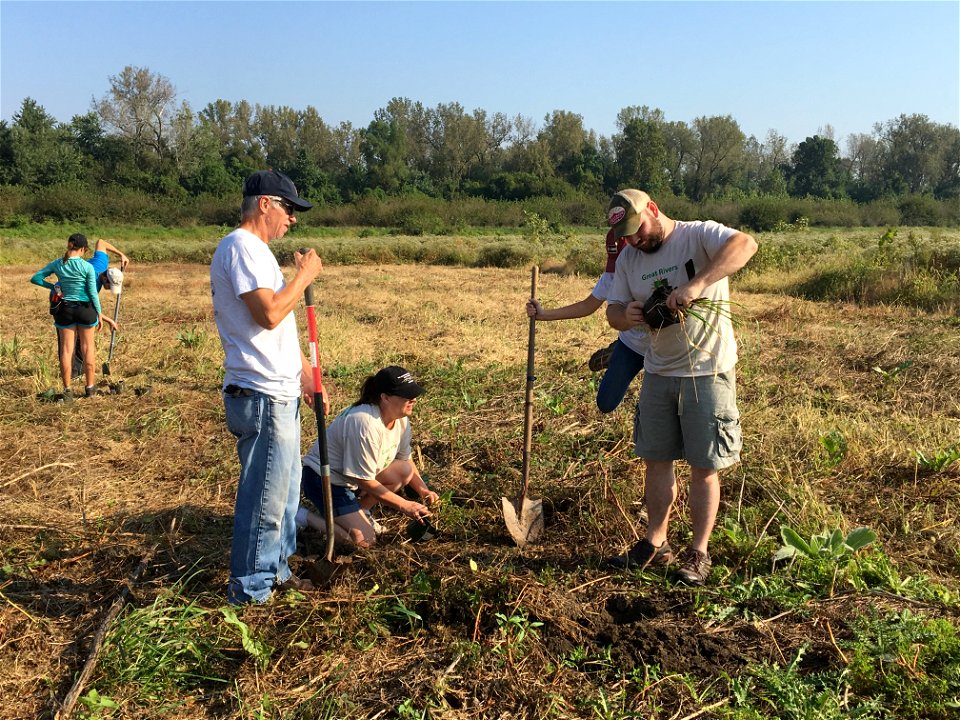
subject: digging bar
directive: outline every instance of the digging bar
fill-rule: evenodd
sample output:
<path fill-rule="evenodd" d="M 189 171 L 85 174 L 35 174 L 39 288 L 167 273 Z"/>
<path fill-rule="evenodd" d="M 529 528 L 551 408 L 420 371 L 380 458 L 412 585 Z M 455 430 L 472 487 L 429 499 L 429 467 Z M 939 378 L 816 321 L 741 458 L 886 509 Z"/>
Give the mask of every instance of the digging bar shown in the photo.
<path fill-rule="evenodd" d="M 308 285 L 305 291 L 305 301 L 309 338 L 310 360 L 312 370 L 314 389 L 314 408 L 318 429 L 318 443 L 321 466 L 321 474 L 326 530 L 326 552 L 324 558 L 312 563 L 308 571 L 309 578 L 317 585 L 328 585 L 343 566 L 334 561 L 335 532 L 330 472 L 324 414 L 322 373 L 320 368 L 316 312 L 312 285 Z M 306 254 L 308 249 L 302 248 L 299 253 Z"/>
<path fill-rule="evenodd" d="M 544 529 L 544 522 L 542 500 L 528 497 L 530 473 L 530 459 L 532 440 L 533 403 L 535 340 L 535 317 L 529 319 L 529 330 L 524 421 L 524 440 L 522 462 L 522 485 L 520 495 L 513 499 L 505 497 L 501 498 L 505 523 L 508 531 L 515 542 L 521 548 L 539 539 Z M 534 265 L 531 274 L 531 298 L 535 300 L 537 291 L 538 267 Z"/>
<path fill-rule="evenodd" d="M 102 374 L 105 376 L 110 376 L 111 374 L 110 364 L 115 347 L 116 333 L 116 327 L 111 328 L 111 338 L 107 362 L 106 360 L 102 367 Z M 115 325 L 118 321 L 120 304 L 122 296 L 122 293 L 118 293 L 116 298 L 113 318 Z"/>

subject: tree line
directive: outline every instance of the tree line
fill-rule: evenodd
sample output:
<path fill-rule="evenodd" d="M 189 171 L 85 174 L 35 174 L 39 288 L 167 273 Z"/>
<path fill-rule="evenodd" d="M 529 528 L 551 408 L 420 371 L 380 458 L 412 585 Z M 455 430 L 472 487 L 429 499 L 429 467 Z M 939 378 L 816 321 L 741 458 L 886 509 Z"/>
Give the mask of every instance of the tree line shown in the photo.
<path fill-rule="evenodd" d="M 25 98 L 10 123 L 0 121 L 0 185 L 18 189 L 22 198 L 52 187 L 80 192 L 107 188 L 176 202 L 201 197 L 235 200 L 242 179 L 252 171 L 270 166 L 289 174 L 305 197 L 322 205 L 340 205 L 373 195 L 381 198 L 412 196 L 446 199 L 478 198 L 494 201 L 522 201 L 540 197 L 602 199 L 624 186 L 643 187 L 656 197 L 668 196 L 698 204 L 719 200 L 812 198 L 862 203 L 906 197 L 953 209 L 960 198 L 960 129 L 919 114 L 904 114 L 846 138 L 843 152 L 829 126 L 793 146 L 773 129 L 762 139 L 746 135 L 732 116 L 702 116 L 690 122 L 669 121 L 661 110 L 638 105 L 621 109 L 612 138 L 595 134 L 577 113 L 555 109 L 538 124 L 530 118 L 477 109 L 469 113 L 456 101 L 429 107 L 407 98 L 394 98 L 376 112 L 367 127 L 327 123 L 312 105 L 302 109 L 216 100 L 197 111 L 178 98 L 171 80 L 146 68 L 129 66 L 109 79 L 109 89 L 87 112 L 61 124 L 32 98 Z M 957 211 L 939 214 L 956 223 Z"/>

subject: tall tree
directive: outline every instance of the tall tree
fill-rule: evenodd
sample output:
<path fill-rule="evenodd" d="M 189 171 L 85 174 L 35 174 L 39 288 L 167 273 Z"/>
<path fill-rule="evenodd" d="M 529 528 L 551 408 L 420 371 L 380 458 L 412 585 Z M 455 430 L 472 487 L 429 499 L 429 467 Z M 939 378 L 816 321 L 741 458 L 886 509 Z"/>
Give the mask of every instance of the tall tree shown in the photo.
<path fill-rule="evenodd" d="M 428 142 L 431 148 L 431 173 L 444 193 L 448 195 L 460 192 L 463 179 L 467 176 L 473 162 L 481 153 L 486 141 L 484 128 L 473 115 L 467 114 L 458 102 L 439 105 L 429 112 Z"/>
<path fill-rule="evenodd" d="M 254 126 L 256 134 L 265 152 L 265 162 L 267 166 L 281 171 L 292 167 L 296 160 L 298 152 L 299 113 L 290 106 L 263 106 L 257 105 Z"/>
<path fill-rule="evenodd" d="M 173 159 L 176 165 L 181 185 L 193 194 L 205 193 L 221 197 L 235 196 L 238 188 L 238 180 L 231 175 L 224 164 L 221 152 L 220 138 L 213 125 L 199 121 L 187 102 L 183 102 L 173 119 L 170 136 L 170 147 Z"/>
<path fill-rule="evenodd" d="M 688 193 L 692 199 L 700 201 L 711 195 L 721 192 L 735 176 L 739 170 L 745 137 L 738 124 L 731 115 L 725 116 L 699 117 L 694 120 L 693 127 L 694 143 L 687 178 Z"/>
<path fill-rule="evenodd" d="M 905 192 L 921 194 L 930 193 L 940 184 L 946 167 L 945 158 L 959 131 L 956 127 L 934 123 L 925 114 L 901 115 L 877 128 L 884 151 L 884 174 L 896 192 Z"/>
<path fill-rule="evenodd" d="M 743 164 L 744 172 L 742 189 L 748 193 L 759 193 L 768 195 L 783 196 L 787 194 L 785 171 L 790 155 L 785 137 L 771 128 L 762 143 L 752 136 L 744 143 Z"/>
<path fill-rule="evenodd" d="M 198 115 L 199 122 L 210 130 L 216 137 L 224 163 L 231 175 L 239 180 L 256 170 L 261 169 L 266 165 L 265 153 L 256 132 L 254 110 L 247 101 L 233 103 L 219 98 L 205 107 Z"/>
<path fill-rule="evenodd" d="M 638 116 L 627 121 L 621 132 L 613 138 L 620 178 L 618 185 L 641 188 L 654 195 L 659 195 L 667 186 L 667 148 L 661 126 L 657 121 Z"/>
<path fill-rule="evenodd" d="M 800 197 L 837 198 L 845 195 L 846 178 L 836 143 L 828 138 L 817 135 L 807 138 L 799 144 L 793 154 L 788 172 L 788 179 L 791 196 Z"/>
<path fill-rule="evenodd" d="M 673 193 L 677 195 L 682 195 L 686 192 L 687 174 L 693 159 L 697 144 L 695 134 L 687 124 L 681 121 L 665 123 L 662 128 L 667 151 L 666 166 L 667 178 Z"/>
<path fill-rule="evenodd" d="M 584 145 L 595 144 L 595 139 L 585 130 L 582 116 L 568 111 L 555 110 L 545 117 L 544 125 L 537 138 L 545 150 L 549 166 L 541 170 L 548 173 L 551 168 L 555 170 L 557 176 L 572 184 L 576 184 L 578 177 L 578 167 L 582 165 L 584 154 Z"/>
<path fill-rule="evenodd" d="M 855 133 L 848 136 L 846 141 L 847 149 L 844 161 L 849 178 L 849 193 L 853 199 L 859 202 L 864 202 L 876 199 L 882 195 L 885 189 L 882 148 L 877 136 L 865 133 Z"/>
<path fill-rule="evenodd" d="M 10 165 L 7 169 L 10 183 L 38 187 L 73 181 L 83 177 L 84 165 L 82 155 L 76 147 L 69 129 L 61 125 L 34 100 L 28 97 L 23 100 L 20 110 L 14 114 L 6 139 L 7 147 L 4 152 L 10 159 Z"/>
<path fill-rule="evenodd" d="M 368 187 L 379 188 L 388 193 L 398 193 L 405 187 L 409 174 L 405 153 L 405 136 L 399 122 L 393 118 L 386 120 L 373 120 L 362 134 L 360 144 L 361 152 L 366 169 L 366 179 Z"/>
<path fill-rule="evenodd" d="M 131 142 L 138 156 L 149 154 L 161 161 L 165 154 L 167 136 L 175 110 L 176 92 L 170 80 L 162 75 L 152 73 L 149 69 L 135 66 L 126 66 L 122 72 L 109 78 L 110 89 L 104 97 L 93 103 L 93 109 L 108 128 L 112 128 Z"/>

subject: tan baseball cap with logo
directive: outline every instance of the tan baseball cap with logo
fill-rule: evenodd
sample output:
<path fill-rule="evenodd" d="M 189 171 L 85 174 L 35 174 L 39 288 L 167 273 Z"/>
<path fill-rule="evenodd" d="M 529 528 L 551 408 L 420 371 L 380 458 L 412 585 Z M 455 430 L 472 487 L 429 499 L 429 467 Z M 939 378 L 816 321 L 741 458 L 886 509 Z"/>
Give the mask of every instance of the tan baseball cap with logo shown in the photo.
<path fill-rule="evenodd" d="M 645 192 L 634 189 L 625 189 L 617 192 L 612 198 L 608 207 L 608 223 L 611 227 L 616 238 L 631 235 L 637 232 L 642 222 L 641 214 L 651 200 Z"/>

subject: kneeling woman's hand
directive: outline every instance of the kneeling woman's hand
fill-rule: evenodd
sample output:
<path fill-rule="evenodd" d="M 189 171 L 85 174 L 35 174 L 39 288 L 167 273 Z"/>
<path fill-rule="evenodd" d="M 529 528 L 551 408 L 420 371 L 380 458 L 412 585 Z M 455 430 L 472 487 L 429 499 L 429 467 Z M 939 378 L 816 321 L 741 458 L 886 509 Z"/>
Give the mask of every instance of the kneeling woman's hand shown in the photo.
<path fill-rule="evenodd" d="M 426 506 L 416 502 L 408 501 L 401 510 L 406 516 L 419 521 L 430 517 L 431 513 Z"/>

